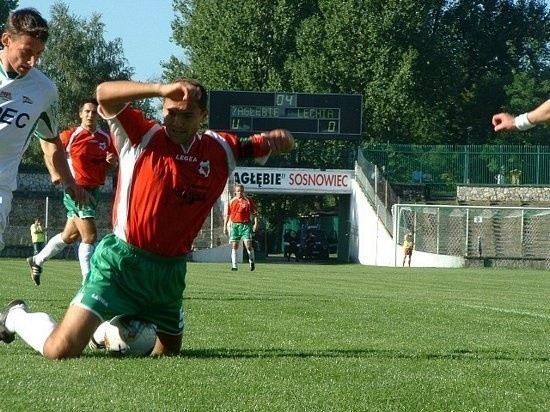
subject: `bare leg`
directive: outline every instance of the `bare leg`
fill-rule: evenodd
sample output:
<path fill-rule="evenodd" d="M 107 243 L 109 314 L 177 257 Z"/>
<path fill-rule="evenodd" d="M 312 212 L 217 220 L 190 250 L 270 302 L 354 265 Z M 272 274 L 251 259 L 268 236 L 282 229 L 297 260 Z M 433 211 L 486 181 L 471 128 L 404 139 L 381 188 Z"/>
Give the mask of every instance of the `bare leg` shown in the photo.
<path fill-rule="evenodd" d="M 180 352 L 182 344 L 183 339 L 183 335 L 171 335 L 158 332 L 156 343 L 151 355 L 176 355 Z"/>
<path fill-rule="evenodd" d="M 44 357 L 51 359 L 57 359 L 72 358 L 80 356 L 94 332 L 102 321 L 93 313 L 77 305 L 71 305 L 68 309 L 62 321 L 47 339 L 44 345 Z"/>

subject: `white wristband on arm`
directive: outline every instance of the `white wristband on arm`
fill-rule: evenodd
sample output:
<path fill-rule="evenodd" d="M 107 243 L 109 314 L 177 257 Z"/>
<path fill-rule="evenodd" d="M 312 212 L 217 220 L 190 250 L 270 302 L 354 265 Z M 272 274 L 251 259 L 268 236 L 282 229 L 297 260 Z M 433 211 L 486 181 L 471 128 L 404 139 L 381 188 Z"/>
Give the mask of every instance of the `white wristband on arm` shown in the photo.
<path fill-rule="evenodd" d="M 515 117 L 514 122 L 515 127 L 519 130 L 522 131 L 528 130 L 536 126 L 534 125 L 536 124 L 531 123 L 528 118 L 527 113 L 525 113 Z"/>

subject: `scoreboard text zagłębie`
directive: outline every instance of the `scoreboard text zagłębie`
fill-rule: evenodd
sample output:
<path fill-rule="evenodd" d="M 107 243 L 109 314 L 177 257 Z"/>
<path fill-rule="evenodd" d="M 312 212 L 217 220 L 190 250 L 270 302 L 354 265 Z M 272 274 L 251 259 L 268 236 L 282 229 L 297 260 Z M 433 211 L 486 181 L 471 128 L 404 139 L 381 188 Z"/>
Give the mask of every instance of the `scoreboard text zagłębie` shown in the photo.
<path fill-rule="evenodd" d="M 226 130 L 237 134 L 244 135 L 279 128 L 289 129 L 296 138 L 344 140 L 355 140 L 361 138 L 361 122 L 362 96 L 358 95 L 281 93 L 210 91 L 209 128 L 216 130 Z"/>

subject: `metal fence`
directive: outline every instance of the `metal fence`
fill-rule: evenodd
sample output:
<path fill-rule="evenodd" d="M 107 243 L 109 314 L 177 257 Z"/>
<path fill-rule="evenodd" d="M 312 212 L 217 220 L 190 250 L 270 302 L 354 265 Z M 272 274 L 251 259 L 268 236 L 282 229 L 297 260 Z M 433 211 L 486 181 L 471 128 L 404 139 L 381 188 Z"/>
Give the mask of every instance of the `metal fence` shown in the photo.
<path fill-rule="evenodd" d="M 376 212 L 378 217 L 390 234 L 393 234 L 393 218 L 391 212 L 391 208 L 393 204 L 399 203 L 399 197 L 388 182 L 382 175 L 380 170 L 377 166 L 365 159 L 361 151 L 358 151 L 355 172 L 355 177 L 367 199 Z"/>
<path fill-rule="evenodd" d="M 469 145 L 465 146 L 443 145 L 414 145 L 370 143 L 362 146 L 362 153 L 367 160 L 381 168 L 385 178 L 392 183 L 415 183 L 429 185 L 432 197 L 448 196 L 455 197 L 457 184 L 479 184 L 546 185 L 550 184 L 550 146 L 490 145 Z"/>
<path fill-rule="evenodd" d="M 550 253 L 550 239 L 547 234 L 550 229 L 550 208 L 487 206 L 470 206 L 395 204 L 393 210 L 393 214 L 396 220 L 396 238 L 400 244 L 407 233 L 414 234 L 414 250 L 435 254 L 458 256 L 490 262 L 492 266 L 532 267 L 537 260 L 542 267 L 548 268 Z"/>

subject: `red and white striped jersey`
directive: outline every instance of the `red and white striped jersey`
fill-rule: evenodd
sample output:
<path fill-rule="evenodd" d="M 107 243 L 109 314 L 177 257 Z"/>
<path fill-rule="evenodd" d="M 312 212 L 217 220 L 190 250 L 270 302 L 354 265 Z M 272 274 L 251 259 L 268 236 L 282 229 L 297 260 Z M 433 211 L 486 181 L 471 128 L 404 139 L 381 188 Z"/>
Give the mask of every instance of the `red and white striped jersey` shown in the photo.
<path fill-rule="evenodd" d="M 63 131 L 60 135 L 60 137 L 66 152 L 68 161 L 72 173 L 78 185 L 88 188 L 93 188 L 104 184 L 109 165 L 106 160 L 107 153 L 117 153 L 109 133 L 98 129 L 93 133 L 80 126 Z"/>
<path fill-rule="evenodd" d="M 251 216 L 257 213 L 256 207 L 254 203 L 249 197 L 243 196 L 242 198 L 234 197 L 229 201 L 227 209 L 227 213 L 232 223 L 247 223 L 251 221 Z"/>
<path fill-rule="evenodd" d="M 190 251 L 194 240 L 214 204 L 222 192 L 229 176 L 240 157 L 263 157 L 269 155 L 260 148 L 263 137 L 258 134 L 246 139 L 245 147 L 234 134 L 209 131 L 195 133 L 193 142 L 186 148 L 171 141 L 163 127 L 144 118 L 141 112 L 127 105 L 116 117 L 107 118 L 119 157 L 119 175 L 113 215 L 113 231 L 118 237 L 139 248 L 160 256 L 173 257 L 184 255 Z M 103 114 L 100 106 L 99 113 Z"/>

